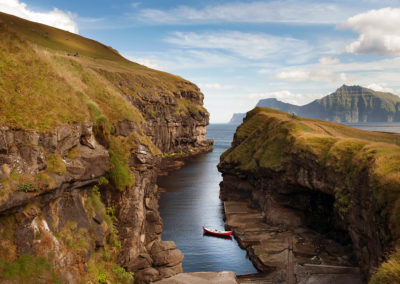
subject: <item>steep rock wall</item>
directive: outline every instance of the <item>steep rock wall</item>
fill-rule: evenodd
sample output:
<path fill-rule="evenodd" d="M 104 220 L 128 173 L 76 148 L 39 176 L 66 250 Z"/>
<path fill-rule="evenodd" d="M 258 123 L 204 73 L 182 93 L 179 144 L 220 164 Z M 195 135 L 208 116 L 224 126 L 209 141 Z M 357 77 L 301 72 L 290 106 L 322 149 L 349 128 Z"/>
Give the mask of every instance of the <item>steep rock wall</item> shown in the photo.
<path fill-rule="evenodd" d="M 7 127 L 0 128 L 0 176 L 3 182 L 0 186 L 0 215 L 3 220 L 11 220 L 11 235 L 4 245 L 2 256 L 10 261 L 23 254 L 29 254 L 49 259 L 57 277 L 70 283 L 77 283 L 86 278 L 88 264 L 98 251 L 103 250 L 105 246 L 118 248 L 118 263 L 129 271 L 135 272 L 135 280 L 152 281 L 171 276 L 182 271 L 183 254 L 171 243 L 161 241 L 162 223 L 158 210 L 157 175 L 162 158 L 160 154 L 154 154 L 149 144 L 135 140 L 134 147 L 130 149 L 129 166 L 135 182 L 130 188 L 123 191 L 117 190 L 113 184 L 99 184 L 99 177 L 107 176 L 110 168 L 110 158 L 107 149 L 97 142 L 90 123 L 61 126 L 49 132 L 13 130 Z M 175 121 L 172 128 L 163 117 L 166 113 L 160 113 L 157 120 L 150 121 L 146 126 L 153 141 L 166 151 L 174 153 L 184 151 L 190 155 L 211 149 L 212 142 L 205 139 L 205 127 L 208 123 L 208 114 L 200 119 L 188 118 L 183 126 L 181 117 L 168 116 Z M 113 233 L 113 225 L 104 221 L 101 210 L 87 201 L 92 199 L 94 185 L 98 187 L 106 208 L 112 208 L 120 244 L 115 244 Z M 141 130 L 133 121 L 124 121 L 116 124 L 114 137 L 127 138 Z M 67 244 L 75 241 L 74 234 L 79 234 L 78 240 L 83 243 L 79 249 Z M 9 256 L 9 250 L 5 248 L 9 243 L 13 252 Z"/>
<path fill-rule="evenodd" d="M 212 143 L 205 136 L 209 116 L 203 105 L 203 95 L 195 85 L 177 76 L 145 67 L 127 60 L 112 49 L 97 42 L 67 32 L 0 13 L 0 57 L 4 59 L 0 69 L 0 140 L 0 281 L 36 281 L 53 282 L 58 279 L 66 283 L 96 282 L 131 283 L 133 276 L 124 269 L 135 273 L 134 280 L 147 282 L 170 276 L 182 271 L 182 254 L 173 243 L 161 241 L 162 223 L 158 210 L 158 195 L 156 181 L 160 165 L 169 156 L 186 157 L 212 149 Z M 68 56 L 75 49 L 79 57 Z"/>
<path fill-rule="evenodd" d="M 316 120 L 299 118 L 264 108 L 257 108 L 247 114 L 245 121 L 237 130 L 231 148 L 223 154 L 218 168 L 223 174 L 220 197 L 224 200 L 248 200 L 251 204 L 264 212 L 266 223 L 284 225 L 289 228 L 306 226 L 326 235 L 344 244 L 352 244 L 359 264 L 368 279 L 383 260 L 386 253 L 391 251 L 398 236 L 396 227 L 395 206 L 397 198 L 395 192 L 397 180 L 393 178 L 394 171 L 392 167 L 398 162 L 397 157 L 399 135 L 393 134 L 366 132 L 340 125 Z"/>

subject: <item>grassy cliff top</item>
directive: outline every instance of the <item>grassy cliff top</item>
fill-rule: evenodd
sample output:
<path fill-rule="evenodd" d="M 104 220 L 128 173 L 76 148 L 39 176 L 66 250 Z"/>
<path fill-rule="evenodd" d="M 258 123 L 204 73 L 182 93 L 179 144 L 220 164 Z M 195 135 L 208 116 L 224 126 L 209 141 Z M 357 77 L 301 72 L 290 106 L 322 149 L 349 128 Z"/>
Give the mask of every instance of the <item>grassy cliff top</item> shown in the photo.
<path fill-rule="evenodd" d="M 201 105 L 203 97 L 197 86 L 175 75 L 151 69 L 129 61 L 113 49 L 100 43 L 69 32 L 26 20 L 0 12 L 0 83 L 0 124 L 22 129 L 48 130 L 61 123 L 92 121 L 105 117 L 112 122 L 128 119 L 140 123 L 143 119 L 142 114 L 126 99 L 131 97 L 145 104 L 153 101 L 168 102 L 175 99 L 177 94 L 188 92 L 195 94 L 196 100 L 178 97 L 176 104 L 177 111 L 193 110 L 207 112 Z M 77 53 L 80 56 L 69 56 Z"/>
<path fill-rule="evenodd" d="M 311 158 L 324 168 L 329 168 L 350 178 L 356 178 L 362 170 L 369 170 L 369 182 L 379 202 L 388 205 L 388 212 L 392 212 L 391 216 L 396 234 L 400 236 L 400 200 L 399 196 L 400 186 L 400 134 L 366 131 L 357 129 L 336 123 L 298 117 L 275 110 L 261 107 L 257 107 L 248 113 L 244 123 L 238 127 L 232 146 L 221 157 L 221 165 L 228 163 L 236 165 L 239 169 L 256 173 L 263 169 L 281 171 L 292 162 L 293 156 L 302 159 Z"/>
<path fill-rule="evenodd" d="M 285 163 L 288 153 L 296 153 L 306 150 L 314 155 L 321 162 L 326 161 L 329 156 L 333 154 L 332 150 L 338 148 L 348 151 L 357 151 L 361 148 L 371 148 L 371 152 L 377 154 L 381 150 L 385 149 L 385 154 L 389 148 L 394 154 L 400 151 L 400 134 L 368 131 L 357 129 L 341 124 L 314 119 L 303 118 L 291 115 L 280 111 L 262 107 L 257 107 L 248 113 L 243 123 L 239 126 L 236 132 L 233 146 L 222 155 L 221 161 L 236 162 L 244 169 L 255 170 L 259 167 L 270 168 L 276 170 L 281 170 Z"/>

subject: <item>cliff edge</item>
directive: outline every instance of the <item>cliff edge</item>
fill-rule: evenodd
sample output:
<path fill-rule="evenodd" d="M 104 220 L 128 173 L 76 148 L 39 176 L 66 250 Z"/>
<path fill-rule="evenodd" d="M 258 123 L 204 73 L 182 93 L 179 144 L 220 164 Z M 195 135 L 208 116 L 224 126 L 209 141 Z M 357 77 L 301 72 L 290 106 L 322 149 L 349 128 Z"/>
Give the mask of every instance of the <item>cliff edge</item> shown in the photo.
<path fill-rule="evenodd" d="M 398 277 L 398 253 L 394 250 L 400 236 L 400 222 L 398 216 L 400 200 L 398 190 L 400 186 L 398 175 L 400 164 L 400 134 L 363 131 L 335 123 L 299 117 L 271 109 L 257 107 L 248 113 L 242 125 L 237 128 L 231 148 L 224 153 L 218 166 L 223 175 L 220 197 L 224 200 L 248 200 L 251 205 L 262 211 L 266 224 L 283 225 L 291 230 L 301 227 L 309 228 L 339 243 L 352 246 L 357 262 L 366 278 L 372 277 L 372 282 L 379 283 Z M 298 259 L 302 255 L 295 255 Z"/>
<path fill-rule="evenodd" d="M 147 282 L 161 279 L 181 272 L 183 255 L 173 242 L 161 241 L 162 223 L 158 210 L 157 176 L 160 163 L 168 155 L 191 155 L 212 150 L 212 142 L 205 138 L 209 115 L 203 106 L 204 96 L 196 85 L 177 76 L 148 68 L 124 59 L 116 50 L 97 42 L 68 32 L 0 13 L 0 129 L 0 281 L 20 283 L 26 281 L 77 283 L 130 283 L 134 280 Z"/>

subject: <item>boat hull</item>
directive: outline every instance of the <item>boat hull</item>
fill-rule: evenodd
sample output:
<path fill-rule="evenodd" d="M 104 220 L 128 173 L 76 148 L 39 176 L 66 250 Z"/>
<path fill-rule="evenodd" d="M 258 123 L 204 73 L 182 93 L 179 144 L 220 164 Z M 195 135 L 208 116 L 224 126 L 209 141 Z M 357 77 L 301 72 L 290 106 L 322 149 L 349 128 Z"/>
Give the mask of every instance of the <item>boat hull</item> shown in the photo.
<path fill-rule="evenodd" d="M 203 232 L 209 234 L 217 236 L 230 236 L 232 235 L 232 231 L 217 231 L 217 232 L 213 230 L 207 228 L 203 226 Z"/>

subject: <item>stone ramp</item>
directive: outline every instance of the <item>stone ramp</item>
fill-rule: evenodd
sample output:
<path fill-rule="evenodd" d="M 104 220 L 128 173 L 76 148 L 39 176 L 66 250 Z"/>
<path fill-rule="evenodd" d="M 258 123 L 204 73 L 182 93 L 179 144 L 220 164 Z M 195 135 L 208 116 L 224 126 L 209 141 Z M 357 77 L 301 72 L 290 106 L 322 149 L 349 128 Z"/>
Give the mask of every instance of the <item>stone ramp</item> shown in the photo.
<path fill-rule="evenodd" d="M 271 274 L 265 273 L 256 273 L 258 274 L 239 275 L 237 277 L 238 283 L 243 284 L 274 284 L 273 277 L 272 279 Z"/>
<path fill-rule="evenodd" d="M 238 283 L 286 283 L 290 284 L 299 283 L 303 284 L 330 283 L 352 283 L 356 284 L 365 283 L 358 267 L 354 267 L 346 254 L 351 254 L 351 248 L 343 246 L 315 232 L 303 227 L 289 229 L 284 226 L 270 225 L 264 222 L 264 214 L 248 207 L 246 202 L 233 201 L 225 201 L 224 205 L 226 222 L 225 226 L 227 230 L 232 230 L 235 237 L 241 247 L 246 249 L 251 260 L 258 270 L 264 273 L 248 275 L 238 275 Z M 289 214 L 283 214 L 281 218 L 292 216 Z"/>
<path fill-rule="evenodd" d="M 238 284 L 237 279 L 235 273 L 230 271 L 222 271 L 218 272 L 201 272 L 185 273 L 181 273 L 169 278 L 163 279 L 159 281 L 151 283 L 164 284 L 202 284 L 206 283 L 213 284 Z"/>

